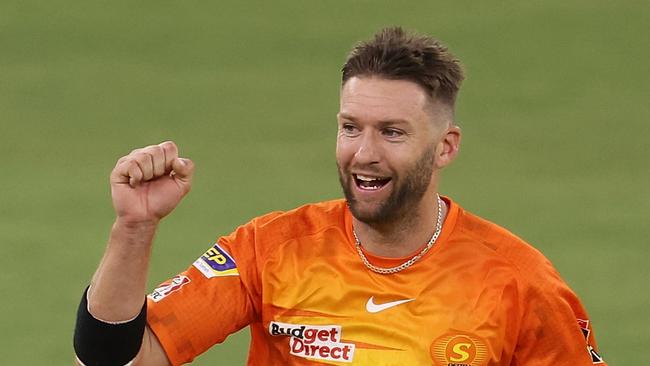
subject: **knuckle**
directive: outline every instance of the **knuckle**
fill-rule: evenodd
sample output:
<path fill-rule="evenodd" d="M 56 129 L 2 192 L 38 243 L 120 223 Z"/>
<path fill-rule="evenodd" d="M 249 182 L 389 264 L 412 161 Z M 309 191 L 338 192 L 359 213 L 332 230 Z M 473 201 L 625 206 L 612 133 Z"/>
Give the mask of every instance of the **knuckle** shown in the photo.
<path fill-rule="evenodd" d="M 127 163 L 127 169 L 129 173 L 129 174 L 136 175 L 141 174 L 142 172 L 140 166 L 136 161 L 132 160 Z"/>
<path fill-rule="evenodd" d="M 150 162 L 152 158 L 151 154 L 150 154 L 145 151 L 140 151 L 134 155 L 134 159 L 139 162 L 142 163 L 150 163 Z"/>
<path fill-rule="evenodd" d="M 155 145 L 148 147 L 144 152 L 151 158 L 153 162 L 155 162 L 159 159 L 162 159 L 164 156 L 164 152 L 161 147 L 157 145 Z"/>
<path fill-rule="evenodd" d="M 133 162 L 132 158 L 128 156 L 120 159 L 119 159 L 114 168 L 115 171 L 128 171 Z"/>
<path fill-rule="evenodd" d="M 168 157 L 176 157 L 178 150 L 177 146 L 174 142 L 170 141 L 166 141 L 159 145 L 164 151 Z"/>
<path fill-rule="evenodd" d="M 167 141 L 165 141 L 159 144 L 159 146 L 166 148 L 175 148 L 176 146 L 176 145 L 173 141 L 169 140 Z"/>

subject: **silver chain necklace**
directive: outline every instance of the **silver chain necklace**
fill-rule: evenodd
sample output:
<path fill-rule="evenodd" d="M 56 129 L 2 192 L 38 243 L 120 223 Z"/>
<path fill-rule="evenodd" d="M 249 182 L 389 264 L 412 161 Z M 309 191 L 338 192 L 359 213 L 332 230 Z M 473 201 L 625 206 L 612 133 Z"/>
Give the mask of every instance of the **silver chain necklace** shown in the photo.
<path fill-rule="evenodd" d="M 407 261 L 397 266 L 387 268 L 375 266 L 376 265 L 371 264 L 363 252 L 361 245 L 353 226 L 353 233 L 355 240 L 355 246 L 362 261 L 367 268 L 376 273 L 383 274 L 391 274 L 399 272 L 411 266 L 427 253 L 435 243 L 442 229 L 442 203 L 439 195 L 437 195 L 438 212 L 435 231 L 428 243 L 420 252 Z"/>

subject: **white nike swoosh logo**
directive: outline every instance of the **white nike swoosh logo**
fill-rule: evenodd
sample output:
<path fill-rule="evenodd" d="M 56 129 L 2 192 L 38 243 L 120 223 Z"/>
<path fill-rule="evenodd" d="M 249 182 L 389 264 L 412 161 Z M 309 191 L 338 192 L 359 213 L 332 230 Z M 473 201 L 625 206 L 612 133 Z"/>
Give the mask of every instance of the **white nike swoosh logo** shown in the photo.
<path fill-rule="evenodd" d="M 375 304 L 374 301 L 374 296 L 371 296 L 366 304 L 366 310 L 371 313 L 377 313 L 395 306 L 409 302 L 414 300 L 416 299 L 409 299 L 394 301 L 382 304 Z"/>

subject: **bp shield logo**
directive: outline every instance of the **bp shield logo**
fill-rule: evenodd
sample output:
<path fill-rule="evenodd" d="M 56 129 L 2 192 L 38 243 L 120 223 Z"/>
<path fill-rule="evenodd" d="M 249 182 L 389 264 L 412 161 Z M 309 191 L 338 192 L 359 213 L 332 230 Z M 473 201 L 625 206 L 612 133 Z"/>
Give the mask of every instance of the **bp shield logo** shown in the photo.
<path fill-rule="evenodd" d="M 193 263 L 194 267 L 196 268 L 208 278 L 227 276 L 238 276 L 239 274 L 236 264 L 232 257 L 227 252 L 227 251 L 220 247 L 218 243 L 215 243 L 213 247 L 209 249 Z"/>

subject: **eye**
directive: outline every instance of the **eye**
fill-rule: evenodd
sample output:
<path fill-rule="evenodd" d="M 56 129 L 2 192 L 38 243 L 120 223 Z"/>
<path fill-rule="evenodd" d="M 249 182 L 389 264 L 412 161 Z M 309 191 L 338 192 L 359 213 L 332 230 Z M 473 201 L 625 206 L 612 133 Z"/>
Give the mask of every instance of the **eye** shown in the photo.
<path fill-rule="evenodd" d="M 357 133 L 358 132 L 358 128 L 354 125 L 350 123 L 345 123 L 341 125 L 340 129 L 343 134 L 349 135 L 353 135 Z"/>
<path fill-rule="evenodd" d="M 385 137 L 392 138 L 398 138 L 403 136 L 404 134 L 404 132 L 398 129 L 392 128 L 387 128 L 383 130 L 382 129 L 382 133 Z"/>

